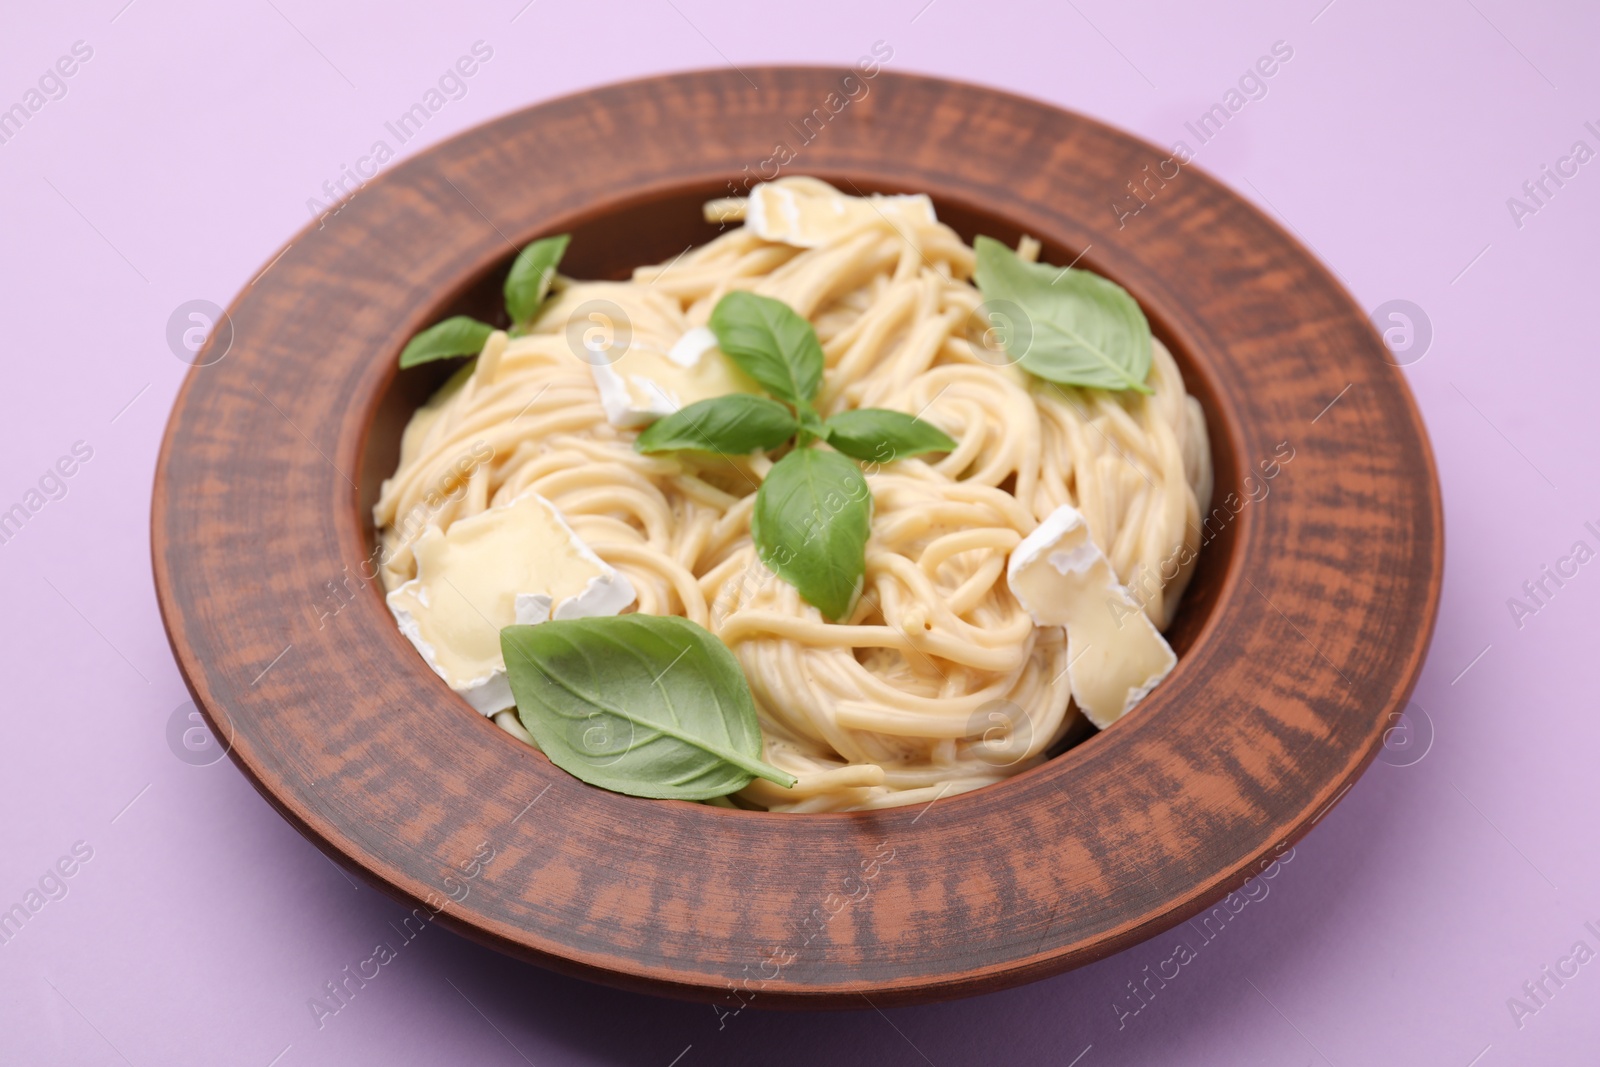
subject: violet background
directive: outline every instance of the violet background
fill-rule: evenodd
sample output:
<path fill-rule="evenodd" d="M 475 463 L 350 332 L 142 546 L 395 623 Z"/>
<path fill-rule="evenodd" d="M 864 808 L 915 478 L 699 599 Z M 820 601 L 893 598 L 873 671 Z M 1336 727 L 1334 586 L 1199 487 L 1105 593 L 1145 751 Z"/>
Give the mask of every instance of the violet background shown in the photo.
<path fill-rule="evenodd" d="M 1600 123 L 1600 9 L 1572 2 L 1305 0 L 1198 5 L 824 0 L 780 11 L 706 0 L 571 4 L 471 0 L 450 4 L 77 0 L 8 12 L 0 39 L 0 107 L 17 99 L 80 39 L 94 55 L 0 153 L 0 308 L 7 340 L 0 420 L 0 511 L 17 501 L 79 439 L 94 455 L 0 552 L 0 655 L 7 687 L 0 778 L 0 906 L 10 906 L 80 839 L 95 854 L 0 952 L 0 1061 L 8 1063 L 309 1065 L 366 1062 L 519 1064 L 899 1063 L 1206 1064 L 1553 1064 L 1589 1060 L 1600 1041 L 1600 963 L 1587 964 L 1519 1027 L 1506 1002 L 1600 923 L 1600 864 L 1595 847 L 1600 564 L 1588 564 L 1519 629 L 1506 601 L 1600 521 L 1593 345 L 1600 162 L 1590 162 L 1519 228 L 1505 201 Z M 507 111 L 593 85 L 664 71 L 768 62 L 852 63 L 879 40 L 895 50 L 885 69 L 962 77 L 1071 107 L 1168 146 L 1259 57 L 1284 40 L 1295 55 L 1199 155 L 1197 163 L 1302 235 L 1367 308 L 1408 299 L 1432 322 L 1432 346 L 1405 370 L 1436 447 L 1448 519 L 1448 563 L 1440 624 L 1415 699 L 1435 735 L 1422 760 L 1378 762 L 1300 845 L 1269 889 L 1120 1030 L 1114 1000 L 1172 949 L 1169 934 L 1084 969 L 1002 994 L 922 1008 L 813 1015 L 746 1012 L 720 1031 L 712 1009 L 616 992 L 542 972 L 431 928 L 319 1030 L 306 1000 L 391 933 L 399 906 L 347 878 L 273 812 L 229 763 L 189 766 L 168 746 L 167 722 L 187 697 L 161 629 L 147 561 L 149 490 L 160 434 L 185 368 L 166 345 L 168 315 L 195 297 L 226 304 L 308 219 L 306 201 L 359 156 L 477 40 L 495 54 L 401 156 Z"/>

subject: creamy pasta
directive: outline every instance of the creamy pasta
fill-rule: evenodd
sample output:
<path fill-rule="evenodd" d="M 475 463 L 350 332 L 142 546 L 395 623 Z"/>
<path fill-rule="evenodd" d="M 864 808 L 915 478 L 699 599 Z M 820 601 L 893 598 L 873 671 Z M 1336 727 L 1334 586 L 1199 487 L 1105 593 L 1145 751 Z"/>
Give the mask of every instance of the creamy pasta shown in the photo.
<path fill-rule="evenodd" d="M 810 248 L 764 238 L 746 224 L 666 264 L 639 268 L 625 283 L 562 280 L 526 336 L 492 335 L 479 358 L 414 416 L 375 512 L 385 547 L 384 584 L 391 590 L 415 576 L 413 546 L 427 525 L 443 528 L 532 490 L 556 506 L 579 539 L 633 584 L 638 612 L 680 615 L 709 629 L 735 652 L 757 701 L 767 761 L 800 779 L 792 790 L 758 778 L 733 798 L 740 804 L 787 811 L 858 809 L 917 803 L 996 782 L 1038 763 L 1074 716 L 1063 628 L 1037 625 L 1006 584 L 1007 557 L 1052 511 L 1071 504 L 1123 585 L 1143 590 L 1138 603 L 1157 628 L 1167 628 L 1190 574 L 1213 478 L 1204 420 L 1167 348 L 1154 339 L 1148 394 L 1058 386 L 1024 372 L 986 335 L 971 246 L 933 216 L 872 210 Z M 635 429 L 612 424 L 597 388 L 593 353 L 610 351 L 622 332 L 627 345 L 664 353 L 707 319 L 720 297 L 740 288 L 779 299 L 814 324 L 827 366 L 816 409 L 886 408 L 919 416 L 959 442 L 950 453 L 864 465 L 873 503 L 864 590 L 849 617 L 830 622 L 758 560 L 749 528 L 754 494 L 771 461 L 761 455 L 638 454 Z M 403 522 L 466 453 L 492 456 L 472 466 L 464 488 L 419 524 Z M 802 196 L 838 195 L 812 179 L 784 179 Z M 741 219 L 743 201 L 708 205 L 720 219 Z M 526 740 L 513 711 L 500 711 L 494 720 Z M 1024 238 L 1018 255 L 1036 259 L 1039 245 Z M 1007 734 L 998 748 L 990 729 L 999 720 Z"/>

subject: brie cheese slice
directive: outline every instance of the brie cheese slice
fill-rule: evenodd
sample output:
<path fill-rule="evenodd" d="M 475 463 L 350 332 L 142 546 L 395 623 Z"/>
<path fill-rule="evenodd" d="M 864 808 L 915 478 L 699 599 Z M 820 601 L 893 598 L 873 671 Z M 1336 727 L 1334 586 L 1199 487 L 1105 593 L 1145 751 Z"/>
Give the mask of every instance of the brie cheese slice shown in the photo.
<path fill-rule="evenodd" d="M 878 227 L 903 231 L 937 222 L 932 201 L 926 194 L 858 197 L 847 196 L 823 182 L 807 178 L 786 178 L 752 187 L 745 209 L 745 227 L 765 240 L 806 248 L 822 247 L 866 228 Z"/>
<path fill-rule="evenodd" d="M 570 529 L 556 506 L 532 492 L 451 525 L 447 532 L 430 526 L 414 544 L 418 574 L 388 594 L 387 602 L 403 634 L 413 643 L 430 667 L 477 710 L 487 716 L 514 705 L 501 653 L 500 629 L 511 624 L 536 624 L 551 620 L 617 614 L 634 602 L 636 592 L 626 577 L 595 555 Z"/>
<path fill-rule="evenodd" d="M 727 394 L 758 391 L 756 385 L 718 349 L 715 334 L 707 326 L 689 330 L 664 352 L 643 342 L 637 336 L 618 354 L 596 350 L 588 361 L 609 423 L 619 427 L 641 427 L 695 402 Z"/>
<path fill-rule="evenodd" d="M 1095 726 L 1103 729 L 1127 713 L 1171 671 L 1177 658 L 1157 628 L 1116 577 L 1106 557 L 1093 542 L 1081 513 L 1063 504 L 1012 550 L 1007 569 L 1008 588 L 1039 626 L 1065 626 L 1071 690 L 1078 707 Z"/>

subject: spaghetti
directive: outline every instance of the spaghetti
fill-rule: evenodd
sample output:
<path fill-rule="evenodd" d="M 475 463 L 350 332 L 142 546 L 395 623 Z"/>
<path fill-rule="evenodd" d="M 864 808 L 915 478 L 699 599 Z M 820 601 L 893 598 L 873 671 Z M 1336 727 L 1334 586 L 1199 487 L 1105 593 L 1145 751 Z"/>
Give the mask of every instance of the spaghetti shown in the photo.
<path fill-rule="evenodd" d="M 1192 568 L 1213 477 L 1203 416 L 1166 347 L 1154 339 L 1149 395 L 1054 385 L 1013 366 L 989 333 L 972 275 L 974 252 L 953 230 L 929 217 L 871 211 L 809 249 L 762 238 L 747 224 L 665 265 L 639 268 L 627 282 L 557 281 L 557 291 L 524 337 L 494 333 L 479 357 L 416 414 L 404 435 L 399 466 L 374 509 L 385 547 L 384 583 L 390 590 L 414 576 L 417 524 L 404 522 L 436 485 L 449 483 L 464 453 L 492 457 L 471 467 L 462 490 L 427 514 L 440 529 L 532 490 L 557 506 L 579 538 L 634 585 L 638 612 L 681 615 L 707 628 L 734 650 L 757 700 L 768 761 L 800 779 L 792 790 L 757 779 L 734 797 L 739 804 L 786 811 L 861 809 L 917 803 L 999 781 L 1036 764 L 1072 723 L 1064 630 L 1036 625 L 1006 586 L 1007 555 L 1061 504 L 1077 508 L 1114 571 L 1158 629 L 1169 625 Z M 866 465 L 873 506 L 863 594 L 849 617 L 832 623 L 759 562 L 749 527 L 755 491 L 772 462 L 761 455 L 641 454 L 631 447 L 637 432 L 609 422 L 588 361 L 625 333 L 627 344 L 667 352 L 729 292 L 742 289 L 779 299 L 814 324 L 827 361 L 819 413 L 872 406 L 916 414 L 960 443 L 950 454 Z M 839 195 L 813 178 L 783 181 L 810 196 Z M 744 201 L 716 201 L 707 215 L 737 221 Z M 528 741 L 511 710 L 495 721 Z M 1038 243 L 1024 238 L 1018 255 L 1036 259 Z"/>

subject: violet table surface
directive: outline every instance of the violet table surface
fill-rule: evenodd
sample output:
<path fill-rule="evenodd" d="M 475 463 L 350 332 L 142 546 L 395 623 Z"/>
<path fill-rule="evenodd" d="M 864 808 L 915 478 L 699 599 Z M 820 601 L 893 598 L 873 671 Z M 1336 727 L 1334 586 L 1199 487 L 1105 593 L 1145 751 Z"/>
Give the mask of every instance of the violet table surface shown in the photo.
<path fill-rule="evenodd" d="M 1600 564 L 1569 557 L 1575 541 L 1600 551 L 1595 334 L 1600 161 L 1530 199 L 1522 188 L 1584 143 L 1600 152 L 1600 9 L 1572 2 L 1306 0 L 1200 5 L 899 0 L 871 5 L 824 0 L 779 13 L 708 0 L 581 4 L 487 0 L 438 5 L 255 0 L 225 7 L 186 0 L 95 0 L 9 11 L 0 40 L 0 108 L 11 105 L 80 40 L 93 54 L 0 150 L 0 303 L 7 339 L 0 421 L 0 511 L 22 502 L 61 456 L 93 451 L 0 549 L 5 715 L 0 764 L 0 910 L 21 902 L 74 846 L 93 855 L 0 948 L 0 1060 L 7 1064 L 674 1064 L 1262 1064 L 1559 1064 L 1593 1061 L 1600 1031 L 1600 886 L 1594 824 L 1600 751 Z M 383 139 L 402 156 L 498 114 L 575 90 L 660 71 L 773 62 L 852 63 L 880 40 L 894 51 L 885 68 L 975 80 L 1081 110 L 1159 143 L 1198 147 L 1196 161 L 1303 237 L 1368 309 L 1409 300 L 1432 329 L 1401 356 L 1436 448 L 1448 519 L 1448 564 L 1440 623 L 1406 731 L 1212 942 L 1184 928 L 1089 967 L 1010 992 L 938 1006 L 811 1016 L 745 1011 L 721 1029 L 711 1008 L 609 991 L 514 962 L 436 928 L 423 932 L 321 1025 L 307 1002 L 382 940 L 398 945 L 399 906 L 345 876 L 274 813 L 227 761 L 198 767 L 175 756 L 168 723 L 187 697 L 161 630 L 148 561 L 149 489 L 162 426 L 186 368 L 165 341 L 169 315 L 194 298 L 225 304 L 308 219 L 307 201 Z M 494 53 L 407 145 L 385 129 L 479 40 Z M 1204 147 L 1186 128 L 1280 40 L 1293 55 Z M 1127 990 L 1169 960 L 1180 937 L 1195 953 L 1145 1004 Z M 1577 573 L 1533 602 L 1522 588 L 1566 557 Z M 1161 225 L 1159 198 L 1128 225 Z M 1577 970 L 1557 985 L 1542 968 Z"/>

